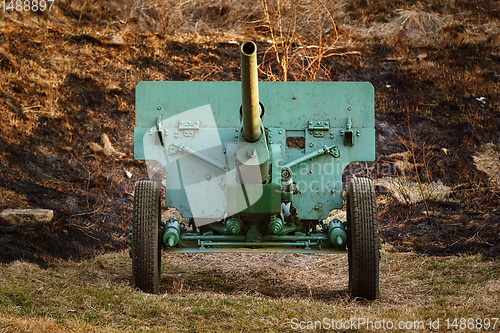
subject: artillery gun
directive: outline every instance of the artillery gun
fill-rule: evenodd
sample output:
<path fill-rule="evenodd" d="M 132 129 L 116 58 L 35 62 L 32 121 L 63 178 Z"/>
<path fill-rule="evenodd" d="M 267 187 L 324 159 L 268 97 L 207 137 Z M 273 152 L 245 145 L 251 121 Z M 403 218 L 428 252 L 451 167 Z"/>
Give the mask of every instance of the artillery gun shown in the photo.
<path fill-rule="evenodd" d="M 371 179 L 355 178 L 347 185 L 347 221 L 326 220 L 332 209 L 340 209 L 344 206 L 342 175 L 344 168 L 353 161 L 373 161 L 375 156 L 374 93 L 372 84 L 364 82 L 258 82 L 256 43 L 246 42 L 241 45 L 241 84 L 237 82 L 140 82 L 136 88 L 136 125 L 134 133 L 134 155 L 137 160 L 156 160 L 164 167 L 166 175 L 164 183 L 143 179 L 135 185 L 133 219 L 129 240 L 134 285 L 145 292 L 159 293 L 162 252 L 275 252 L 320 253 L 348 252 L 349 291 L 353 297 L 376 299 L 379 294 L 379 248 L 380 242 L 375 193 Z M 162 200 L 167 207 L 175 207 L 184 219 L 179 221 L 172 218 L 162 222 L 161 215 Z M 161 197 L 160 187 L 165 187 L 165 199 Z"/>

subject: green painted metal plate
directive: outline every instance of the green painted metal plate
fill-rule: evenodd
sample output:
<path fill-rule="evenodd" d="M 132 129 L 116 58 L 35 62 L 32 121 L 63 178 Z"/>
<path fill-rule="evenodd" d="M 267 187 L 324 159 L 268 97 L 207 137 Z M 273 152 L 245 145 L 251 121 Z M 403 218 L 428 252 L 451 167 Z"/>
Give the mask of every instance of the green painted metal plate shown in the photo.
<path fill-rule="evenodd" d="M 279 253 L 293 253 L 302 254 L 335 253 L 346 253 L 347 255 L 347 250 L 339 250 L 332 248 L 326 248 L 321 250 L 317 249 L 312 249 L 308 250 L 304 249 L 287 247 L 279 247 L 257 248 L 251 249 L 253 248 L 207 248 L 202 250 L 196 247 L 190 248 L 170 247 L 172 248 L 164 249 L 164 252 L 171 253 L 213 253 Z"/>
<path fill-rule="evenodd" d="M 375 157 L 374 98 L 374 87 L 368 82 L 259 82 L 259 98 L 265 109 L 263 121 L 268 137 L 268 144 L 280 145 L 283 165 L 325 146 L 337 145 L 340 155 L 337 159 L 329 154 L 319 156 L 293 167 L 293 178 L 300 193 L 294 195 L 293 202 L 299 218 L 312 220 L 325 219 L 331 210 L 342 208 L 342 172 L 349 163 L 356 161 L 373 161 Z M 206 144 L 196 148 L 212 160 L 231 169 L 234 162 L 227 153 L 222 154 L 223 149 L 232 150 L 237 142 L 240 129 L 241 82 L 163 82 L 143 81 L 136 86 L 136 119 L 134 153 L 136 160 L 151 159 L 159 161 L 165 168 L 167 175 L 165 205 L 177 208 L 184 217 L 204 217 L 193 213 L 192 203 L 185 190 L 187 186 L 197 185 L 194 178 L 187 182 L 179 181 L 180 163 L 187 165 L 197 173 L 202 174 L 208 182 L 212 180 L 220 182 L 222 171 L 213 169 L 195 157 L 183 155 L 183 159 L 169 161 L 168 149 L 171 143 L 182 137 L 192 143 L 201 141 Z M 199 128 L 191 132 L 179 129 L 179 122 L 183 120 L 195 122 L 206 104 L 210 106 L 214 121 L 203 121 Z M 162 119 L 163 131 L 169 132 L 165 137 L 165 147 L 151 138 L 155 135 L 158 116 Z M 349 117 L 351 118 L 354 146 L 344 146 L 344 133 Z M 287 137 L 303 137 L 304 148 L 287 147 Z M 199 185 L 199 194 L 210 200 L 217 197 L 210 188 Z M 225 212 L 214 211 L 207 214 L 213 217 Z M 273 178 L 279 182 L 279 173 Z"/>

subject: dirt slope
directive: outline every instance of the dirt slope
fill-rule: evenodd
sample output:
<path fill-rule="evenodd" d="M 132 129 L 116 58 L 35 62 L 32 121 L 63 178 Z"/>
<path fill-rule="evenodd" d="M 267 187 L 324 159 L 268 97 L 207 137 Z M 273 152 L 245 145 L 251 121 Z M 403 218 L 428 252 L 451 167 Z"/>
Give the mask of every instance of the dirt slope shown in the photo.
<path fill-rule="evenodd" d="M 229 23 L 225 9 L 240 14 L 249 9 L 231 2 L 227 8 L 208 6 L 178 12 L 206 25 L 204 30 L 174 24 L 174 18 L 167 24 L 161 18 L 161 7 L 129 1 L 118 2 L 101 0 L 85 6 L 63 1 L 56 2 L 51 12 L 21 13 L 0 11 L 0 209 L 32 207 L 54 209 L 55 217 L 51 224 L 30 228 L 15 228 L 0 220 L 0 261 L 7 262 L 21 258 L 43 264 L 52 256 L 65 258 L 92 255 L 97 251 L 122 250 L 130 223 L 133 187 L 137 180 L 146 177 L 144 163 L 133 160 L 134 86 L 142 80 L 239 80 L 239 56 L 236 40 L 258 39 L 260 51 L 267 48 L 268 31 L 249 19 L 235 32 L 220 34 Z M 401 199 L 397 190 L 383 183 L 378 184 L 380 217 L 384 236 L 395 249 L 439 253 L 479 252 L 489 256 L 500 254 L 500 221 L 498 187 L 492 186 L 492 176 L 473 163 L 478 150 L 491 157 L 493 174 L 499 169 L 495 156 L 499 141 L 500 109 L 500 12 L 496 1 L 440 2 L 424 7 L 418 4 L 413 7 L 399 1 L 359 1 L 338 8 L 339 30 L 342 35 L 335 55 L 324 58 L 317 79 L 329 80 L 370 81 L 376 89 L 377 134 L 377 163 L 364 165 L 355 172 L 379 179 L 404 175 L 406 180 L 441 184 L 451 189 L 441 198 L 435 189 L 428 190 L 426 202 Z M 300 71 L 290 70 L 290 79 L 300 79 Z M 259 17 L 257 7 L 251 15 Z M 270 79 L 262 72 L 262 80 Z M 493 150 L 485 150 L 489 142 Z"/>

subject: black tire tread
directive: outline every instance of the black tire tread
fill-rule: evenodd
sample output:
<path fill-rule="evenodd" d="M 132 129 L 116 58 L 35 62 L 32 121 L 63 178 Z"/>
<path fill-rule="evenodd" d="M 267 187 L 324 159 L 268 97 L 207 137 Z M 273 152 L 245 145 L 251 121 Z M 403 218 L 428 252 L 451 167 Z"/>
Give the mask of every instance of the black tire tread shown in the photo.
<path fill-rule="evenodd" d="M 349 268 L 349 291 L 354 298 L 361 298 L 369 300 L 377 299 L 380 293 L 379 284 L 379 249 L 380 243 L 378 217 L 375 191 L 372 181 L 367 178 L 355 178 L 349 183 L 347 195 L 348 209 L 347 208 L 348 230 Z"/>
<path fill-rule="evenodd" d="M 159 294 L 161 267 L 161 246 L 159 240 L 159 229 L 161 209 L 160 190 L 157 184 L 152 181 L 143 180 L 136 184 L 134 195 L 132 239 L 132 278 L 134 286 L 145 292 L 150 293 Z"/>

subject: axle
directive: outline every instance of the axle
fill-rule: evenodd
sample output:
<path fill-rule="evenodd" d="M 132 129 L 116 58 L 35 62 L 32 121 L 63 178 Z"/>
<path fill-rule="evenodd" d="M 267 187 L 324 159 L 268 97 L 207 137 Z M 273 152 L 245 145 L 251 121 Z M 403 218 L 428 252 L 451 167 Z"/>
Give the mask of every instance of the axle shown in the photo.
<path fill-rule="evenodd" d="M 333 247 L 337 249 L 341 249 L 345 246 L 347 238 L 344 224 L 340 221 L 335 219 L 327 223 L 322 223 L 319 231 L 315 227 L 311 229 L 301 227 L 301 232 L 297 228 L 286 230 L 278 234 L 270 230 L 261 229 L 255 224 L 245 230 L 238 228 L 233 228 L 235 224 L 240 225 L 239 218 L 235 216 L 224 221 L 225 227 L 220 226 L 221 222 L 217 222 L 207 226 L 198 233 L 196 229 L 192 230 L 187 230 L 184 223 L 180 223 L 172 218 L 165 222 L 161 222 L 160 234 L 163 245 L 167 248 L 172 248 L 177 246 L 181 248 L 198 248 L 203 251 L 206 247 L 262 248 L 277 247 L 296 247 L 303 248 L 307 250 L 313 248 L 320 250 Z"/>

